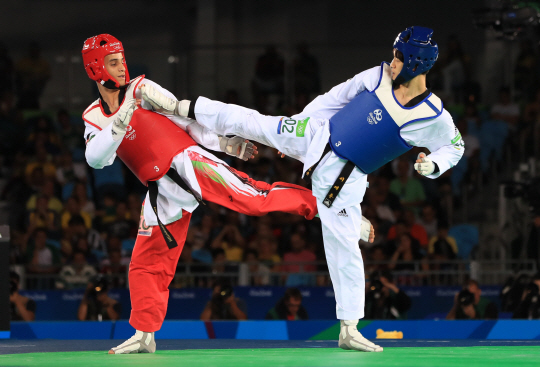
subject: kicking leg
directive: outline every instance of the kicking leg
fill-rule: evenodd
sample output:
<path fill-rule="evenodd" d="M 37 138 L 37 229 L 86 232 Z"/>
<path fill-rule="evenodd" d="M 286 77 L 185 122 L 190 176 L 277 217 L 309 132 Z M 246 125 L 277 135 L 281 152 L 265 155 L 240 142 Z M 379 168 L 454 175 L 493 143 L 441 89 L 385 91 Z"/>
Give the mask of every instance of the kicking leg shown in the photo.
<path fill-rule="evenodd" d="M 363 261 L 358 242 L 360 237 L 362 218 L 360 204 L 338 211 L 333 208 L 328 208 L 318 201 L 319 213 L 322 225 L 325 253 L 337 304 L 337 318 L 341 320 L 339 339 L 339 346 L 343 349 L 350 349 L 373 352 L 382 351 L 381 347 L 376 345 L 363 337 L 356 328 L 359 319 L 364 318 L 365 294 L 365 278 Z"/>
<path fill-rule="evenodd" d="M 279 116 L 265 116 L 254 110 L 235 105 L 211 100 L 200 96 L 196 101 L 192 101 L 195 105 L 194 109 L 197 122 L 209 129 L 223 135 L 231 134 L 238 135 L 243 137 L 277 149 L 286 155 L 303 162 L 309 145 L 312 139 L 312 134 L 309 117 L 295 119 Z"/>
<path fill-rule="evenodd" d="M 307 219 L 311 219 L 317 214 L 317 204 L 315 198 L 310 190 L 297 185 L 281 182 L 271 184 L 254 180 L 244 173 L 223 164 L 215 162 L 194 151 L 189 151 L 189 156 L 191 160 L 203 200 L 207 200 L 244 214 L 254 216 L 260 216 L 271 212 L 278 211 L 303 216 Z"/>
<path fill-rule="evenodd" d="M 191 216 L 189 212 L 183 210 L 181 219 L 166 226 L 177 241 L 178 247 L 169 249 L 158 226 L 146 226 L 142 215 L 129 269 L 129 286 L 132 309 L 129 323 L 136 329 L 135 335 L 120 345 L 110 350 L 108 354 L 145 353 L 155 353 L 156 345 L 154 338 L 154 332 L 160 329 L 166 314 L 169 295 L 169 285 L 175 275 L 177 263 L 184 245 Z"/>

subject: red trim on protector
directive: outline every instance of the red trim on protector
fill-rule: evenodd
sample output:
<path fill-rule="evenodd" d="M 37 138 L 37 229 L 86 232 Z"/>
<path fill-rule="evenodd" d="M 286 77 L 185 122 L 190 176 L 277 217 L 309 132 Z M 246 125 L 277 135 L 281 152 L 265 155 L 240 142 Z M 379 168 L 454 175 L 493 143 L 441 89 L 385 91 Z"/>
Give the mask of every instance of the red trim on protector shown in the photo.
<path fill-rule="evenodd" d="M 103 129 L 97 125 L 96 125 L 93 123 L 89 121 L 83 117 L 83 120 L 93 126 L 97 128 L 101 131 Z"/>
<path fill-rule="evenodd" d="M 93 126 L 97 128 L 98 128 L 101 132 L 102 128 L 86 119 L 85 116 L 88 113 L 92 110 L 98 107 L 99 107 L 99 105 L 95 105 L 89 109 L 84 113 L 83 113 L 82 117 L 84 121 Z"/>
<path fill-rule="evenodd" d="M 111 115 L 105 113 L 105 112 L 102 105 L 101 101 L 102 101 L 100 97 L 99 102 L 99 106 L 103 115 L 107 117 L 110 117 L 114 115 L 118 110 L 117 110 L 113 113 L 109 114 Z M 125 96 L 124 99 L 121 104 L 120 104 L 118 109 L 120 109 L 120 108 L 122 105 L 125 99 Z"/>
<path fill-rule="evenodd" d="M 141 79 L 137 82 L 134 89 L 133 90 L 133 98 L 136 98 L 136 93 L 138 85 L 145 77 L 144 73 L 143 75 L 140 76 Z"/>

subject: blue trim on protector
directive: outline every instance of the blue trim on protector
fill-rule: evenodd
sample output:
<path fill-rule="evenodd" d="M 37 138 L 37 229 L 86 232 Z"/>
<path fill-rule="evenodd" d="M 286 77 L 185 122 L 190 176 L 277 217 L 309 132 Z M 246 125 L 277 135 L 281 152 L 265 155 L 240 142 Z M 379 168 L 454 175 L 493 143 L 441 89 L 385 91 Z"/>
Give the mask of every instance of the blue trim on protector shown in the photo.
<path fill-rule="evenodd" d="M 366 90 L 369 92 L 367 93 L 372 93 L 376 91 L 374 90 L 377 90 L 381 83 L 384 69 L 384 64 L 390 65 L 389 64 L 388 62 L 382 62 L 380 66 L 381 70 L 380 72 L 379 79 L 378 83 L 375 88 L 371 91 L 370 90 L 366 88 Z M 359 94 L 358 92 L 357 96 Z"/>
<path fill-rule="evenodd" d="M 0 339 L 10 339 L 11 333 L 11 331 L 0 331 Z"/>
<path fill-rule="evenodd" d="M 432 110 L 438 114 L 441 112 L 427 99 L 426 98 L 425 102 Z"/>
<path fill-rule="evenodd" d="M 398 105 L 400 107 L 403 109 L 408 110 L 415 108 L 421 104 L 422 103 L 426 101 L 432 94 L 431 91 L 428 96 L 427 96 L 420 102 L 414 106 L 410 107 L 406 107 L 402 106 L 396 98 L 394 93 L 394 89 L 392 87 L 392 95 L 395 101 Z"/>
<path fill-rule="evenodd" d="M 441 111 L 436 115 L 432 117 L 422 118 L 421 118 L 407 122 L 407 123 L 401 126 L 400 131 L 406 126 L 412 123 L 420 121 L 434 119 L 438 117 L 442 114 L 443 110 L 442 108 Z"/>

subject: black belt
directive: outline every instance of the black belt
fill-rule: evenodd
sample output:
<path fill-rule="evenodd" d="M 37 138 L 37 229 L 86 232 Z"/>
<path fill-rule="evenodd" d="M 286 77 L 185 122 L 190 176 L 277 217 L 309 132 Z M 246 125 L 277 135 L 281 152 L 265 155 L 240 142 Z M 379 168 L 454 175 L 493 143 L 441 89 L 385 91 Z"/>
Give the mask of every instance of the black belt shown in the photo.
<path fill-rule="evenodd" d="M 157 205 L 158 187 L 156 181 L 148 181 L 149 194 L 150 202 L 152 208 L 156 216 L 160 229 L 169 249 L 179 246 L 172 235 L 168 230 L 162 223 L 159 218 L 157 209 Z M 173 168 L 170 168 L 166 175 L 174 181 L 178 185 L 184 190 L 194 196 L 198 203 L 205 205 L 201 198 L 195 193 Z"/>
<path fill-rule="evenodd" d="M 311 182 L 311 176 L 313 172 L 316 168 L 324 156 L 331 150 L 330 143 L 327 143 L 323 152 L 320 159 L 306 171 L 304 175 L 304 179 L 309 182 Z"/>
<path fill-rule="evenodd" d="M 329 208 L 331 207 L 334 201 L 346 182 L 356 165 L 349 160 L 345 165 L 323 201 L 323 204 Z M 308 169 L 304 175 L 304 179 L 310 182 L 312 174 L 324 156 L 331 150 L 330 143 L 327 143 L 323 152 L 320 159 L 313 165 Z"/>

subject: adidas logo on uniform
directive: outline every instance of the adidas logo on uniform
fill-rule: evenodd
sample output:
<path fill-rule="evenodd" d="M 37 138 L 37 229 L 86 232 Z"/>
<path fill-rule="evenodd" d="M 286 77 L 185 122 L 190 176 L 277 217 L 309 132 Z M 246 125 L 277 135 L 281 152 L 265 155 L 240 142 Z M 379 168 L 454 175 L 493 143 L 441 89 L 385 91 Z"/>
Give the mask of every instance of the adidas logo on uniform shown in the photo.
<path fill-rule="evenodd" d="M 340 213 L 339 211 L 337 215 L 340 216 L 344 217 L 348 217 L 348 214 L 347 214 L 345 209 L 341 210 Z"/>

